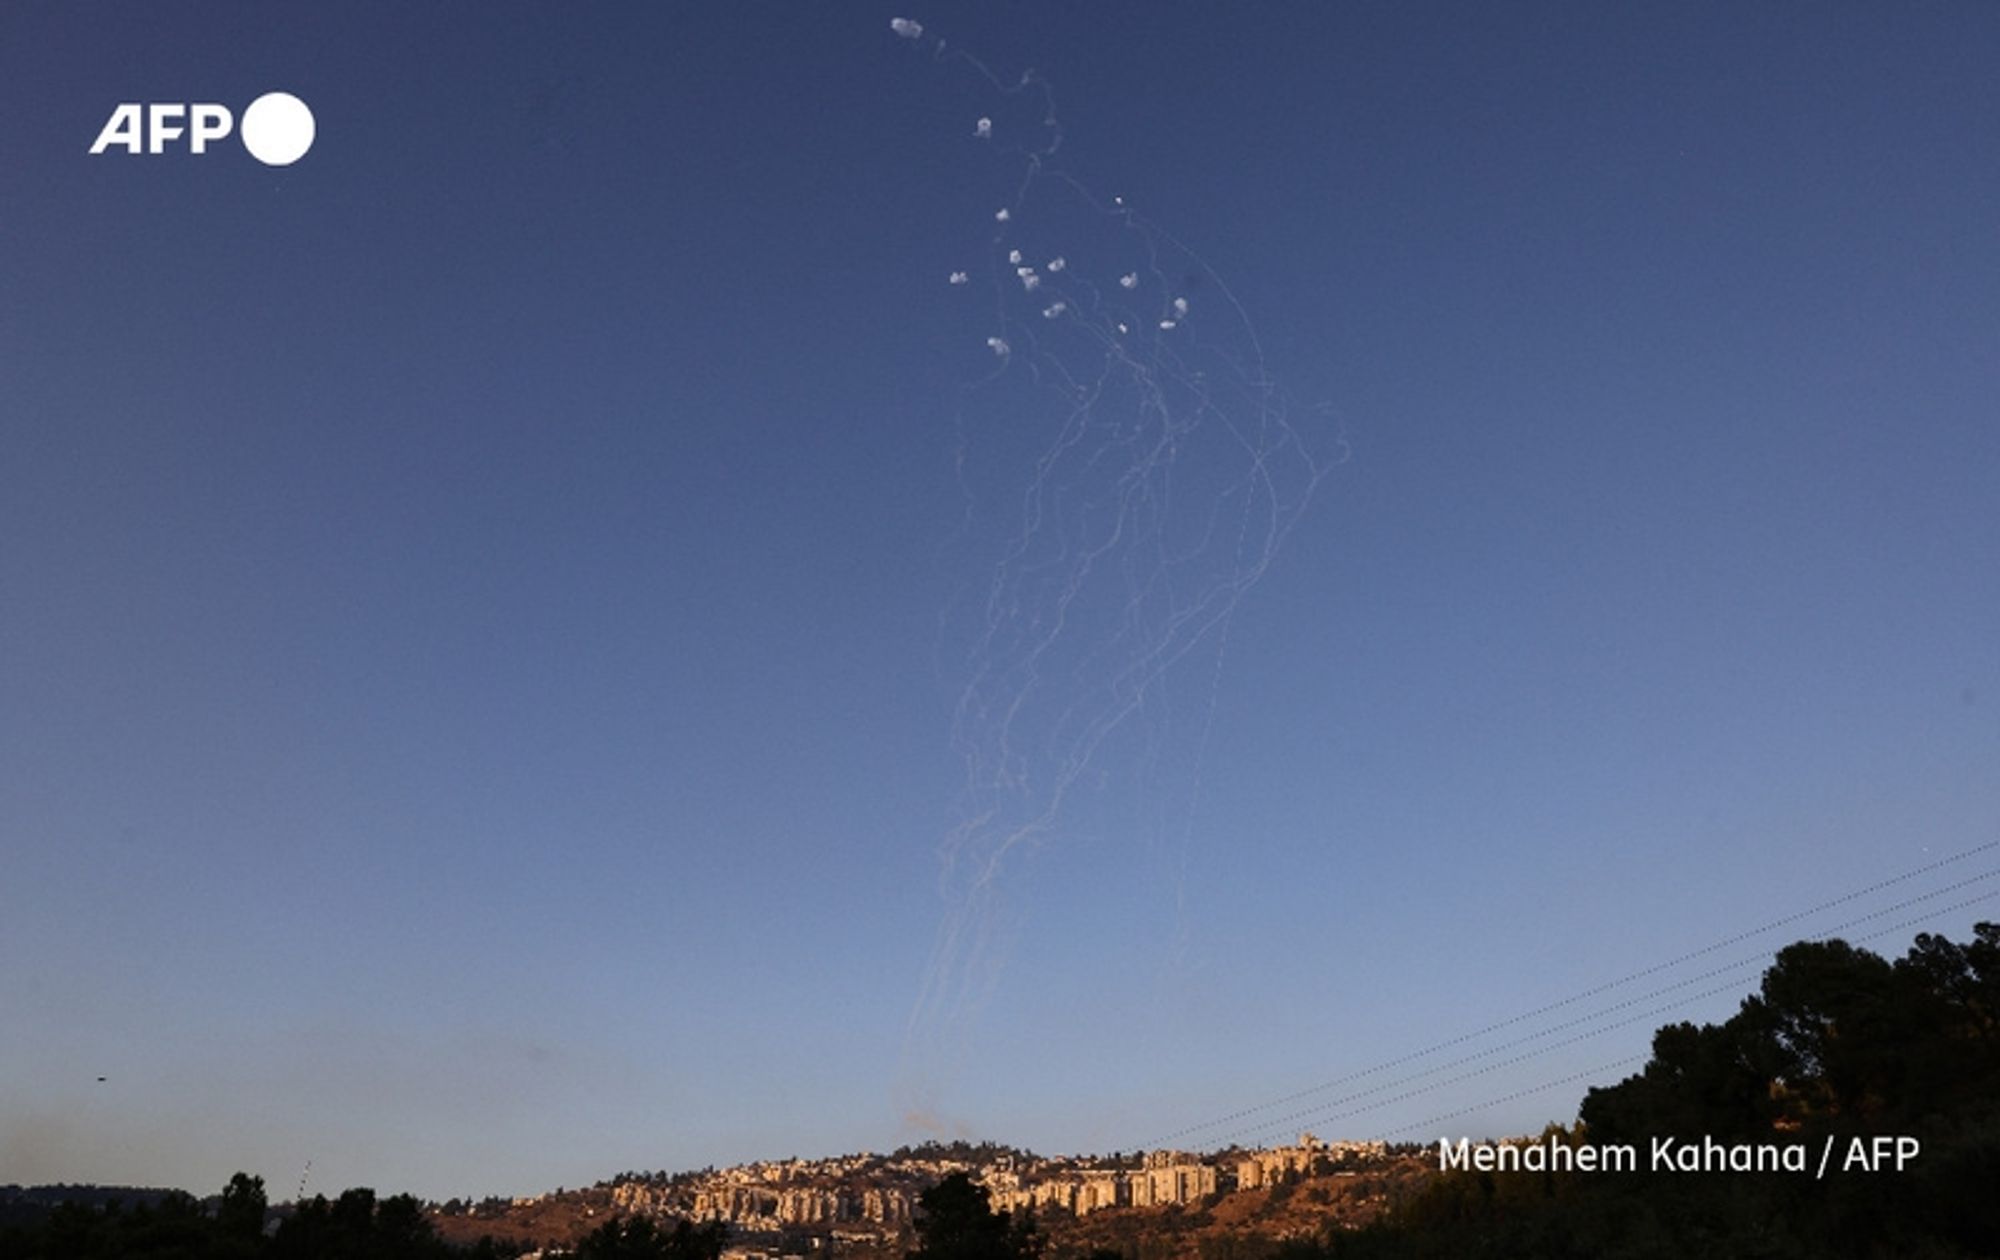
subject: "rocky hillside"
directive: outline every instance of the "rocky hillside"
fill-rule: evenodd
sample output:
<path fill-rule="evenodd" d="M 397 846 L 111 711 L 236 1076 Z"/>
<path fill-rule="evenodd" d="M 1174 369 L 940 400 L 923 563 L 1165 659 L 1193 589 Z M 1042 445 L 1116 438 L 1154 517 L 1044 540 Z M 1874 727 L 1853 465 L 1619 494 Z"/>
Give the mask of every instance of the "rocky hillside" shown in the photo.
<path fill-rule="evenodd" d="M 774 1161 L 691 1173 L 628 1173 L 587 1189 L 475 1204 L 449 1203 L 432 1209 L 438 1231 L 449 1240 L 470 1243 L 485 1235 L 531 1246 L 560 1246 L 574 1241 L 612 1216 L 728 1221 L 734 1252 L 745 1258 L 814 1255 L 898 1257 L 907 1245 L 918 1196 L 948 1174 L 965 1171 L 986 1188 L 996 1209 L 1033 1213 L 1054 1255 L 1077 1255 L 1108 1248 L 1140 1260 L 1261 1254 L 1283 1240 L 1366 1223 L 1433 1164 L 1410 1152 L 1388 1152 L 1378 1144 L 1322 1143 L 1307 1134 L 1297 1146 L 1202 1155 L 1163 1151 L 1131 1155 L 1051 1158 L 988 1144 L 929 1145 L 884 1155 L 860 1154 L 831 1159 Z"/>

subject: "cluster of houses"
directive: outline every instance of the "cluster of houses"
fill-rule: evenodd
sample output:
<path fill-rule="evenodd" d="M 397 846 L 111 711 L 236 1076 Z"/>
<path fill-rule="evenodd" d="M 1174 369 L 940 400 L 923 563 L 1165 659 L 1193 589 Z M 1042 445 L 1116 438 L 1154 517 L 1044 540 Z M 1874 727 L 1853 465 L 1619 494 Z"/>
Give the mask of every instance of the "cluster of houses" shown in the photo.
<path fill-rule="evenodd" d="M 1380 1157 L 1386 1152 L 1381 1142 L 1324 1142 L 1306 1133 L 1295 1146 L 1232 1151 L 1211 1155 L 1153 1150 L 1137 1160 L 1007 1155 L 977 1163 L 948 1158 L 848 1156 L 837 1159 L 772 1161 L 723 1169 L 689 1183 L 622 1182 L 612 1188 L 613 1209 L 621 1213 L 674 1214 L 700 1220 L 722 1219 L 744 1231 L 776 1231 L 788 1229 L 849 1230 L 866 1234 L 891 1233 L 911 1221 L 921 1192 L 951 1173 L 966 1172 L 986 1188 L 995 1210 L 1057 1212 L 1080 1216 L 1107 1209 L 1198 1203 L 1223 1190 L 1264 1188 L 1306 1177 L 1342 1161 Z"/>

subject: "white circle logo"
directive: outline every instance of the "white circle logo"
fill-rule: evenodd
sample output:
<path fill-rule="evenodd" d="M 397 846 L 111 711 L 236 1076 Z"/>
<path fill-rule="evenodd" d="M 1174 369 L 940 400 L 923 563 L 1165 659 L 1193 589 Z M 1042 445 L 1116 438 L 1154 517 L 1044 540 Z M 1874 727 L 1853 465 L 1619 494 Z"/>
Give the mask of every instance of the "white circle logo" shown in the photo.
<path fill-rule="evenodd" d="M 287 166 L 295 162 L 309 150 L 315 138 L 316 126 L 312 112 L 302 100 L 286 92 L 270 92 L 259 97 L 246 108 L 240 121 L 240 136 L 245 147 L 254 158 L 269 166 Z"/>

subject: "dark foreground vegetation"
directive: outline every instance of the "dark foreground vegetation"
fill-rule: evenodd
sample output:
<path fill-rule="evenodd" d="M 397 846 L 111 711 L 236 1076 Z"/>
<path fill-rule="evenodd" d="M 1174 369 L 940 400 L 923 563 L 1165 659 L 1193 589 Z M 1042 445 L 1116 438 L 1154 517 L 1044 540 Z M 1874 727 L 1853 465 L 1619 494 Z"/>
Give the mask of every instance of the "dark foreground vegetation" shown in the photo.
<path fill-rule="evenodd" d="M 1735 1016 L 1720 1025 L 1679 1024 L 1659 1029 L 1644 1071 L 1614 1086 L 1589 1091 L 1575 1125 L 1543 1135 L 1570 1146 L 1632 1144 L 1642 1160 L 1634 1173 L 1453 1171 L 1430 1180 L 1373 1227 L 1285 1247 L 1288 1260 L 1372 1260 L 1407 1257 L 1894 1257 L 1905 1260 L 2000 1256 L 2000 927 L 1981 922 L 1967 945 L 1925 934 L 1895 963 L 1835 940 L 1786 947 Z M 1660 1136 L 1769 1147 L 1802 1144 L 1811 1155 L 1805 1172 L 1653 1171 L 1646 1163 L 1651 1143 Z M 1857 1152 L 1872 1160 L 1876 1137 L 1914 1137 L 1921 1152 L 1898 1170 L 1892 1160 L 1850 1165 Z M 1815 1172 L 1829 1136 L 1832 1154 L 1823 1180 Z"/>
<path fill-rule="evenodd" d="M 0 1225 L 0 1260 L 243 1260 L 509 1260 L 529 1248 L 509 1241 L 488 1238 L 466 1248 L 441 1241 L 421 1203 L 407 1194 L 379 1200 L 371 1189 L 351 1189 L 330 1202 L 321 1196 L 287 1209 L 269 1209 L 261 1179 L 238 1173 L 219 1198 L 204 1202 L 182 1192 L 153 1193 L 135 1205 L 64 1203 L 31 1222 Z M 725 1236 L 721 1224 L 699 1226 L 683 1221 L 663 1228 L 644 1218 L 607 1221 L 566 1253 L 578 1260 L 719 1260 Z"/>

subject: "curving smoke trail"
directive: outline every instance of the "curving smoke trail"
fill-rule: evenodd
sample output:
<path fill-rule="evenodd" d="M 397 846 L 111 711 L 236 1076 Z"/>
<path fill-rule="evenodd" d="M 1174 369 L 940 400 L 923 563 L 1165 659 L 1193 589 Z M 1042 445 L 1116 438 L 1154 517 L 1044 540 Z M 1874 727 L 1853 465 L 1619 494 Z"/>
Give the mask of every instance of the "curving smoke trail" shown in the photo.
<path fill-rule="evenodd" d="M 1012 193 L 993 209 L 960 263 L 939 276 L 940 307 L 967 320 L 968 363 L 983 353 L 990 370 L 969 384 L 960 411 L 959 477 L 967 505 L 956 543 L 974 577 L 942 618 L 941 657 L 956 689 L 949 738 L 964 768 L 955 817 L 939 847 L 944 912 L 906 1033 L 906 1069 L 922 1078 L 948 1078 L 1001 971 L 1009 922 L 1008 871 L 1029 850 L 1120 826 L 1185 855 L 1234 614 L 1268 572 L 1330 465 L 1310 448 L 1271 377 L 1253 325 L 1226 283 L 1194 252 L 1116 198 L 1104 198 L 1054 162 L 1064 136 L 1048 85 L 1031 71 L 1011 86 L 913 21 L 895 19 L 893 33 L 966 71 L 991 100 L 948 140 L 985 147 Z"/>

